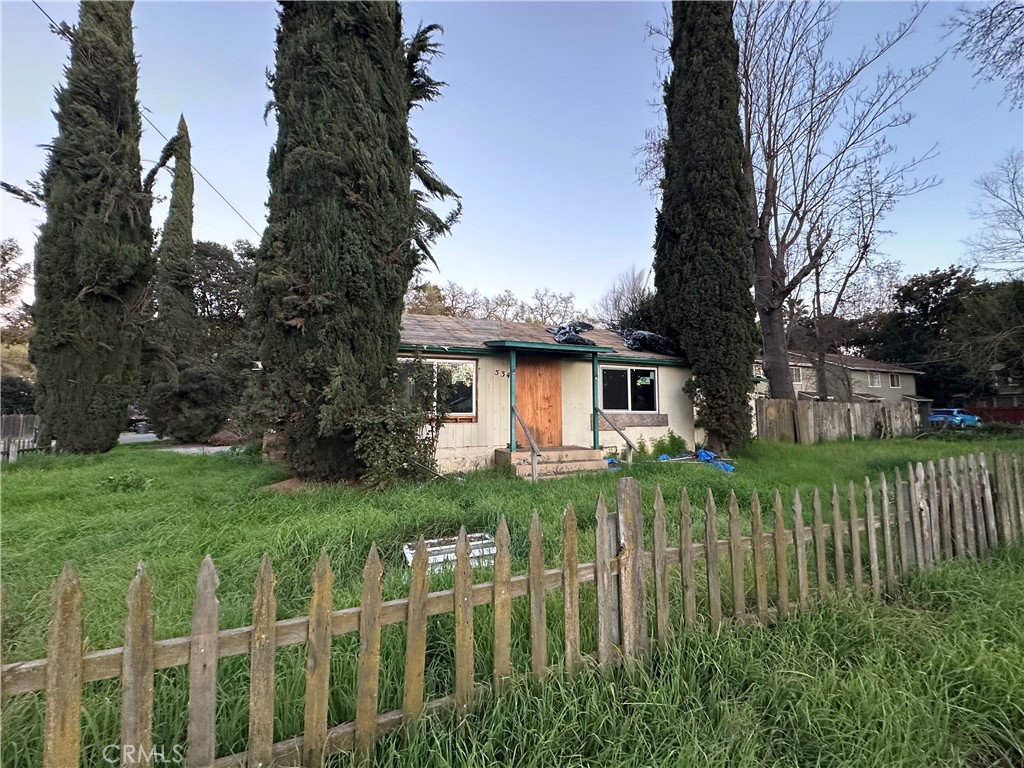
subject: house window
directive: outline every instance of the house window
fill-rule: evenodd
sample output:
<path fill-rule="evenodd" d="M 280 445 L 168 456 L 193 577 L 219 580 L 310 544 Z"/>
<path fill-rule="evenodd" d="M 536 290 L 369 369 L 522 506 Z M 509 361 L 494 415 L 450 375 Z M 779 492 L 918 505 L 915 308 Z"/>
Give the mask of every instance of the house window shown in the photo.
<path fill-rule="evenodd" d="M 901 383 L 900 374 L 894 373 L 889 373 L 889 383 L 891 388 L 901 388 Z"/>
<path fill-rule="evenodd" d="M 449 419 L 470 419 L 476 416 L 477 363 L 473 360 L 439 359 L 421 359 L 420 363 L 432 371 L 432 384 L 433 390 L 430 394 L 430 403 L 436 403 L 439 393 L 446 398 Z M 410 369 L 404 377 L 407 383 L 407 392 L 409 399 L 414 395 L 413 374 Z M 409 359 L 399 360 L 400 369 L 403 364 L 410 366 L 415 365 L 416 361 Z"/>
<path fill-rule="evenodd" d="M 881 373 L 876 371 L 870 371 L 868 374 L 868 386 L 872 388 L 879 388 L 882 386 Z"/>
<path fill-rule="evenodd" d="M 647 368 L 601 368 L 602 409 L 611 411 L 657 412 L 657 397 L 656 370 Z"/>
<path fill-rule="evenodd" d="M 790 366 L 791 376 L 793 383 L 802 383 L 802 371 L 800 367 L 794 366 Z"/>

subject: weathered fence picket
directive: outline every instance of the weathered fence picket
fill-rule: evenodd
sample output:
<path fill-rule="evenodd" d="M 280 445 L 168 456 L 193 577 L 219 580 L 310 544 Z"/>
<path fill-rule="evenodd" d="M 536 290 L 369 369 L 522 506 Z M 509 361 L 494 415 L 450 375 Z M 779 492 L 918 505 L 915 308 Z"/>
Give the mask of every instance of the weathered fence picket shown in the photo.
<path fill-rule="evenodd" d="M 755 613 L 762 622 L 770 619 L 772 598 L 778 620 L 792 615 L 791 578 L 799 611 L 834 591 L 864 593 L 864 538 L 872 598 L 895 593 L 898 573 L 928 568 L 940 559 L 977 557 L 994 546 L 1024 540 L 1024 493 L 1020 457 L 1000 454 L 910 465 L 908 482 L 864 479 L 864 515 L 861 519 L 857 487 L 850 483 L 846 521 L 838 488 L 833 487 L 831 524 L 824 522 L 820 490 L 814 489 L 812 522 L 808 527 L 800 493 L 793 493 L 792 528 L 786 529 L 781 494 L 773 494 L 771 544 L 763 523 L 760 495 L 752 494 L 750 536 L 743 536 L 737 496 L 728 494 L 728 540 L 718 535 L 716 500 L 709 490 L 705 501 L 704 542 L 695 542 L 689 493 L 680 493 L 679 548 L 669 547 L 662 489 L 655 488 L 651 548 L 645 546 L 640 487 L 632 477 L 619 482 L 616 514 L 609 514 L 602 496 L 596 505 L 595 562 L 580 564 L 577 516 L 570 503 L 562 514 L 561 568 L 545 570 L 540 514 L 531 516 L 527 574 L 512 577 L 510 532 L 503 516 L 497 523 L 492 581 L 474 584 L 467 532 L 458 532 L 452 589 L 430 593 L 426 544 L 420 539 L 410 566 L 408 597 L 384 602 L 382 588 L 383 567 L 375 544 L 365 562 L 360 606 L 333 611 L 333 573 L 325 551 L 313 571 L 309 616 L 277 621 L 274 570 L 265 554 L 256 579 L 250 627 L 219 629 L 218 578 L 212 559 L 206 556 L 198 572 L 190 636 L 161 641 L 154 640 L 153 587 L 141 562 L 128 588 L 124 647 L 83 654 L 83 592 L 73 568 L 66 565 L 54 589 L 47 659 L 3 665 L 0 690 L 5 697 L 43 690 L 45 703 L 41 762 L 44 768 L 71 767 L 81 763 L 82 686 L 91 681 L 120 677 L 122 690 L 121 743 L 122 766 L 150 765 L 153 752 L 154 670 L 188 665 L 187 758 L 189 766 L 321 765 L 326 756 L 351 749 L 357 762 L 369 763 L 379 735 L 446 707 L 464 714 L 482 687 L 475 681 L 474 607 L 492 611 L 494 689 L 506 688 L 513 675 L 511 653 L 513 600 L 529 600 L 530 674 L 539 681 L 549 675 L 548 620 L 561 621 L 565 646 L 554 653 L 568 676 L 581 670 L 586 655 L 581 645 L 581 583 L 596 582 L 597 660 L 600 665 L 639 658 L 648 646 L 646 583 L 653 570 L 654 635 L 660 648 L 669 645 L 674 594 L 667 577 L 671 566 L 679 562 L 683 627 L 694 632 L 700 625 L 694 560 L 704 561 L 708 598 L 706 618 L 714 630 L 724 621 L 721 599 L 722 553 L 728 553 L 732 615 L 746 616 L 746 552 L 751 551 Z M 250 658 L 248 743 L 245 751 L 216 759 L 217 668 L 219 658 L 246 655 Z M 304 733 L 300 736 L 274 743 L 276 648 L 305 644 Z M 424 701 L 428 616 L 448 613 L 454 617 L 454 694 Z M 330 661 L 333 636 L 358 632 L 354 722 L 329 722 Z M 401 710 L 380 713 L 383 625 L 406 624 Z M 562 591 L 562 614 L 557 620 L 546 615 L 546 598 L 552 591 Z M 836 577 L 829 586 L 826 540 L 831 537 Z M 774 594 L 768 594 L 767 549 L 773 548 Z M 812 596 L 809 552 L 814 548 L 816 591 Z"/>

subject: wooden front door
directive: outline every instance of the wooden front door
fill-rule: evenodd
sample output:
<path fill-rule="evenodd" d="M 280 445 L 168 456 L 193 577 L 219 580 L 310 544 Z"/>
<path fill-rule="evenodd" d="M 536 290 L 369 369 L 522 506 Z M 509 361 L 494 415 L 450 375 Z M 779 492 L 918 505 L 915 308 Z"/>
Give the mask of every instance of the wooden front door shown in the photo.
<path fill-rule="evenodd" d="M 560 446 L 562 441 L 561 384 L 561 360 L 557 358 L 534 357 L 520 354 L 517 359 L 516 374 L 516 405 L 539 447 Z M 528 449 L 530 444 L 517 421 L 517 448 Z"/>

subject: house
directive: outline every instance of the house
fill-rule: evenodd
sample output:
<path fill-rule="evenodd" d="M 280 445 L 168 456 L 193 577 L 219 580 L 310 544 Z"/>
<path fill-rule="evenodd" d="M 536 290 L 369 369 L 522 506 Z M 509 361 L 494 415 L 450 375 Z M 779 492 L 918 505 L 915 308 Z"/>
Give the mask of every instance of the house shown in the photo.
<path fill-rule="evenodd" d="M 691 369 L 682 357 L 628 349 L 620 336 L 610 331 L 597 329 L 581 334 L 595 345 L 558 343 L 544 326 L 504 321 L 406 314 L 401 320 L 400 355 L 417 357 L 452 381 L 449 398 L 450 413 L 438 439 L 437 460 L 441 471 L 462 471 L 498 463 L 520 464 L 531 456 L 531 437 L 542 455 L 569 455 L 576 451 L 593 462 L 604 449 L 626 447 L 625 438 L 650 441 L 673 432 L 694 445 L 694 405 L 682 389 L 691 376 Z"/>
<path fill-rule="evenodd" d="M 931 400 L 917 396 L 916 376 L 921 375 L 921 371 L 894 364 L 848 355 L 826 354 L 827 399 L 843 402 L 899 402 L 915 404 L 925 417 L 930 407 Z M 798 399 L 819 399 L 814 357 L 791 352 L 789 356 L 790 370 Z M 757 358 L 754 369 L 755 379 L 762 378 L 755 386 L 755 392 L 767 397 L 767 385 L 763 379 L 762 360 Z"/>

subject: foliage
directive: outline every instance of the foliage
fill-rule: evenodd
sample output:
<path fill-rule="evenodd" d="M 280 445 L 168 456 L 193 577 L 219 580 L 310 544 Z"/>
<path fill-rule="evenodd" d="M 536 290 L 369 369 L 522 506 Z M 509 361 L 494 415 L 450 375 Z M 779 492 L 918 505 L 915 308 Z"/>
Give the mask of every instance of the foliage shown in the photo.
<path fill-rule="evenodd" d="M 35 412 L 35 389 L 30 381 L 15 376 L 4 375 L 0 377 L 0 411 L 4 414 L 31 414 Z"/>
<path fill-rule="evenodd" d="M 978 284 L 972 271 L 954 266 L 946 269 L 908 277 L 895 294 L 893 311 L 864 318 L 861 324 L 861 335 L 852 342 L 865 357 L 904 365 L 924 372 L 916 378 L 918 395 L 932 398 L 937 406 L 952 404 L 955 397 L 970 397 L 984 395 L 988 390 L 990 377 L 987 372 L 980 376 L 975 375 L 960 361 L 944 353 L 943 348 L 952 330 L 964 319 L 964 299 L 973 294 Z"/>
<path fill-rule="evenodd" d="M 652 440 L 650 446 L 642 439 L 637 441 L 639 459 L 655 459 L 664 454 L 675 456 L 687 451 L 688 447 L 685 440 L 670 429 L 666 435 Z"/>
<path fill-rule="evenodd" d="M 649 270 L 637 270 L 634 266 L 617 275 L 611 287 L 598 301 L 593 312 L 596 321 L 605 327 L 614 330 L 623 330 L 629 328 L 658 332 L 659 328 L 653 316 L 654 302 L 654 293 L 650 287 Z"/>
<path fill-rule="evenodd" d="M 981 222 L 981 230 L 965 242 L 976 267 L 989 271 L 1002 273 L 1010 277 L 1024 278 L 1024 151 L 1016 149 L 1010 152 L 993 171 L 984 174 L 974 182 L 980 193 L 980 200 L 972 212 L 974 218 Z M 1024 5 L 1020 23 L 1024 26 Z"/>
<path fill-rule="evenodd" d="M 131 469 L 130 471 L 114 475 L 109 476 L 104 479 L 103 486 L 107 491 L 118 493 L 125 493 L 145 491 L 150 489 L 154 482 L 154 478 L 146 477 Z"/>
<path fill-rule="evenodd" d="M 404 297 L 404 311 L 417 314 L 497 320 L 560 326 L 573 321 L 588 319 L 586 311 L 576 306 L 574 293 L 561 294 L 549 289 L 536 289 L 529 301 L 519 299 L 512 291 L 507 289 L 493 296 L 482 296 L 477 289 L 469 290 L 451 281 L 442 286 L 428 282 L 413 282 Z"/>
<path fill-rule="evenodd" d="M 958 36 L 953 50 L 975 64 L 974 76 L 987 82 L 1003 79 L 1005 99 L 1019 109 L 1024 103 L 1024 3 L 1014 0 L 999 0 L 989 3 L 961 6 L 945 25 Z"/>
<path fill-rule="evenodd" d="M 211 242 L 195 242 L 188 269 L 196 282 L 190 287 L 191 301 L 196 313 L 191 348 L 172 361 L 173 366 L 169 372 L 158 364 L 161 350 L 154 350 L 153 382 L 140 404 L 158 434 L 171 436 L 186 442 L 204 442 L 220 428 L 239 403 L 255 354 L 255 344 L 245 332 L 244 321 L 250 299 L 253 270 L 253 246 L 245 241 L 236 241 L 233 249 Z"/>
<path fill-rule="evenodd" d="M 142 189 L 139 147 L 141 120 L 137 99 L 137 66 L 133 46 L 130 2 L 89 2 L 80 5 L 79 25 L 71 35 L 71 58 L 65 85 L 57 90 L 58 135 L 52 145 L 43 181 L 47 218 L 42 226 L 36 252 L 36 301 L 32 311 L 36 327 L 30 342 L 30 355 L 38 370 L 38 406 L 46 426 L 61 452 L 104 452 L 114 446 L 124 421 L 127 405 L 137 392 L 143 326 L 148 303 L 148 282 L 152 272 L 150 216 L 151 196 Z"/>
<path fill-rule="evenodd" d="M 974 379 L 996 385 L 1024 381 L 1024 279 L 997 283 L 981 283 L 971 294 L 962 299 L 959 316 L 947 329 L 938 351 L 940 357 L 953 360 L 965 368 Z"/>
<path fill-rule="evenodd" d="M 678 3 L 673 5 L 672 74 L 664 90 L 669 137 L 665 146 L 662 206 L 658 214 L 654 269 L 659 314 L 664 325 L 677 337 L 693 368 L 698 420 L 707 430 L 709 447 L 716 452 L 741 445 L 749 438 L 751 417 L 747 396 L 756 344 L 753 303 L 749 292 L 753 281 L 747 228 L 748 185 L 741 172 L 744 145 L 738 121 L 739 83 L 736 73 L 738 50 L 733 32 L 731 3 Z"/>
<path fill-rule="evenodd" d="M 196 341 L 196 309 L 193 293 L 194 278 L 193 211 L 194 180 L 191 165 L 191 143 L 186 122 L 183 115 L 179 121 L 176 135 L 168 142 L 165 152 L 174 156 L 174 174 L 168 215 L 155 256 L 156 266 L 154 295 L 157 313 L 147 340 L 151 343 L 157 345 L 173 364 L 192 349 Z"/>
<path fill-rule="evenodd" d="M 995 438 L 1024 440 L 1024 424 L 1015 424 L 999 422 L 983 422 L 977 426 L 968 428 L 956 428 L 946 424 L 937 427 L 933 426 L 921 427 L 916 438 L 928 440 L 961 443 L 981 442 L 991 440 Z"/>
<path fill-rule="evenodd" d="M 268 225 L 257 258 L 257 274 L 251 317 L 260 340 L 259 357 L 263 370 L 253 381 L 249 409 L 261 427 L 276 429 L 285 436 L 287 464 L 300 475 L 325 479 L 357 479 L 368 470 L 368 458 L 359 454 L 357 422 L 370 404 L 388 402 L 388 388 L 396 361 L 403 295 L 423 254 L 411 244 L 417 237 L 417 198 L 410 187 L 416 159 L 408 127 L 409 108 L 433 95 L 441 83 L 428 84 L 421 75 L 431 48 L 406 51 L 401 38 L 401 16 L 397 3 L 282 4 L 277 39 L 277 66 L 270 79 L 279 135 L 268 166 L 271 188 Z"/>
<path fill-rule="evenodd" d="M 23 255 L 21 247 L 14 238 L 5 238 L 0 243 L 0 309 L 2 316 L 5 342 L 10 341 L 10 330 L 26 328 L 31 321 L 19 297 L 32 272 L 32 265 L 29 261 L 22 263 Z"/>

